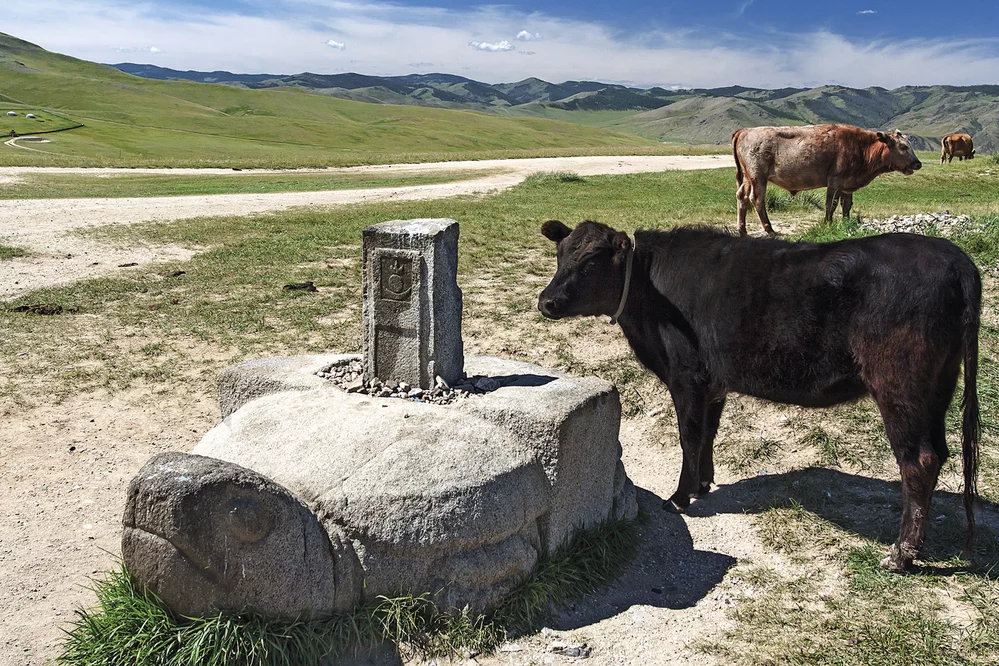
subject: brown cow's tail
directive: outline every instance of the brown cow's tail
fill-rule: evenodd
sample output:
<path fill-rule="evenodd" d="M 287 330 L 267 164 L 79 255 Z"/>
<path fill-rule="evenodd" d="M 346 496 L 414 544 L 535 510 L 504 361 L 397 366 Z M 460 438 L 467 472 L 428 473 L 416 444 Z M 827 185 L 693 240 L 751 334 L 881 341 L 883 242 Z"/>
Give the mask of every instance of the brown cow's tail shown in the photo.
<path fill-rule="evenodd" d="M 741 187 L 743 180 L 743 173 L 740 159 L 739 158 L 737 147 L 738 139 L 740 138 L 743 131 L 742 129 L 737 129 L 732 136 L 732 143 L 733 155 L 737 171 L 736 172 L 736 177 L 737 185 Z"/>
<path fill-rule="evenodd" d="M 962 436 L 962 456 L 964 483 L 964 504 L 968 525 L 966 549 L 968 558 L 972 557 L 975 531 L 974 505 L 977 495 L 977 476 L 979 457 L 980 417 L 977 390 L 978 349 L 981 301 L 981 279 L 976 268 L 972 268 L 971 272 L 963 272 L 961 276 L 961 285 L 965 308 L 961 319 L 963 347 L 964 382 Z"/>

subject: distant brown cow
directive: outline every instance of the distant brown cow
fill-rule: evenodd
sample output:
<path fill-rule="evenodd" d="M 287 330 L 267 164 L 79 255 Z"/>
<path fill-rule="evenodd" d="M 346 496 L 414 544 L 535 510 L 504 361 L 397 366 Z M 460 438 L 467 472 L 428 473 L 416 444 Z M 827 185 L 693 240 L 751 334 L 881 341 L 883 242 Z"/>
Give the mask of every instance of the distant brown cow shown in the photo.
<path fill-rule="evenodd" d="M 922 166 L 904 135 L 897 130 L 889 133 L 871 131 L 847 125 L 829 124 L 813 126 L 787 127 L 760 127 L 739 129 L 733 134 L 732 143 L 737 169 L 738 224 L 740 235 L 746 235 L 746 215 L 751 202 L 767 235 L 774 235 L 766 209 L 766 189 L 769 181 L 787 190 L 793 195 L 799 191 L 827 187 L 825 220 L 830 222 L 837 203 L 842 200 L 843 217 L 848 217 L 852 204 L 852 193 L 867 185 L 880 174 L 897 170 L 909 176 Z"/>
<path fill-rule="evenodd" d="M 958 157 L 961 162 L 964 158 L 973 159 L 975 155 L 972 139 L 970 135 L 962 133 L 952 133 L 945 135 L 942 139 L 941 165 L 946 159 L 949 164 L 954 157 Z"/>

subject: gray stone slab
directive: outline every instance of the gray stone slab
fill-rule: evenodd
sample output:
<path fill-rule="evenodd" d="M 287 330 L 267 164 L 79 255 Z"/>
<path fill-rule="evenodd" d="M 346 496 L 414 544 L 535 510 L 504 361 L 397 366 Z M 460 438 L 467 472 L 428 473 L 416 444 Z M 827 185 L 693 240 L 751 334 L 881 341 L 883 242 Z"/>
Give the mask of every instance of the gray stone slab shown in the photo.
<path fill-rule="evenodd" d="M 464 364 L 461 331 L 462 294 L 457 284 L 457 262 L 458 222 L 448 219 L 419 219 L 383 222 L 363 229 L 362 310 L 364 342 L 365 380 L 404 381 L 413 387 L 432 388 L 437 375 L 450 384 L 460 379 Z"/>

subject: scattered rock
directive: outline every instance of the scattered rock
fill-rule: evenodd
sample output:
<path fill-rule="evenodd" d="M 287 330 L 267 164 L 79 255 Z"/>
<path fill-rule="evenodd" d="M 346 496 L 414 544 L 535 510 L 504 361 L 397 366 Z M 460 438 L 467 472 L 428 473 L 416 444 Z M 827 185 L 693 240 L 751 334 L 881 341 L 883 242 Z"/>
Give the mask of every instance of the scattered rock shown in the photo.
<path fill-rule="evenodd" d="M 406 382 L 385 381 L 377 377 L 372 378 L 368 383 L 363 381 L 363 363 L 357 360 L 341 361 L 329 366 L 325 366 L 315 373 L 318 377 L 331 381 L 341 389 L 349 393 L 359 393 L 375 397 L 404 399 L 435 404 L 449 404 L 472 395 L 486 393 L 500 388 L 502 384 L 494 378 L 483 376 L 477 376 L 462 380 L 451 387 L 439 377 L 435 378 L 435 386 L 429 390 L 411 386 Z"/>
<path fill-rule="evenodd" d="M 186 271 L 181 270 L 177 270 L 167 275 L 167 277 L 172 278 L 180 277 L 186 273 Z"/>
<path fill-rule="evenodd" d="M 482 377 L 473 381 L 473 386 L 480 391 L 485 392 L 490 392 L 498 389 L 502 385 L 496 380 L 489 377 Z"/>
<path fill-rule="evenodd" d="M 953 215 L 948 211 L 944 210 L 934 214 L 928 213 L 920 213 L 913 215 L 895 215 L 882 220 L 876 219 L 871 219 L 861 223 L 861 228 L 881 233 L 895 233 L 900 232 L 921 234 L 925 235 L 931 232 L 947 237 L 957 230 L 972 230 L 976 228 L 970 217 L 966 215 Z"/>
<path fill-rule="evenodd" d="M 140 265 L 136 262 L 130 262 L 126 263 L 120 264 L 117 266 L 120 268 L 124 268 L 137 266 Z"/>
<path fill-rule="evenodd" d="M 559 642 L 554 642 L 549 647 L 549 652 L 563 656 L 579 658 L 588 658 L 592 650 L 585 642 L 577 645 L 571 645 Z"/>

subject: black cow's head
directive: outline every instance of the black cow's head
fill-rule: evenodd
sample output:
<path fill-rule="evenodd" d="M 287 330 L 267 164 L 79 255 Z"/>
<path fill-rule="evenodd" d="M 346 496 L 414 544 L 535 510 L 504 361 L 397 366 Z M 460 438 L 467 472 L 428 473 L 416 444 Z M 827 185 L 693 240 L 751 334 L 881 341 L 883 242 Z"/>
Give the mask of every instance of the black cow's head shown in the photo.
<path fill-rule="evenodd" d="M 890 132 L 877 132 L 877 138 L 888 147 L 888 160 L 893 170 L 899 171 L 906 175 L 911 175 L 915 170 L 919 170 L 922 165 L 911 146 L 906 136 L 896 129 Z"/>
<path fill-rule="evenodd" d="M 557 244 L 557 270 L 549 285 L 539 294 L 538 307 L 544 316 L 553 319 L 585 315 L 613 315 L 618 308 L 624 287 L 627 259 L 633 245 L 626 232 L 618 232 L 606 225 L 590 221 L 581 222 L 574 231 L 556 219 L 542 224 L 541 233 Z"/>

